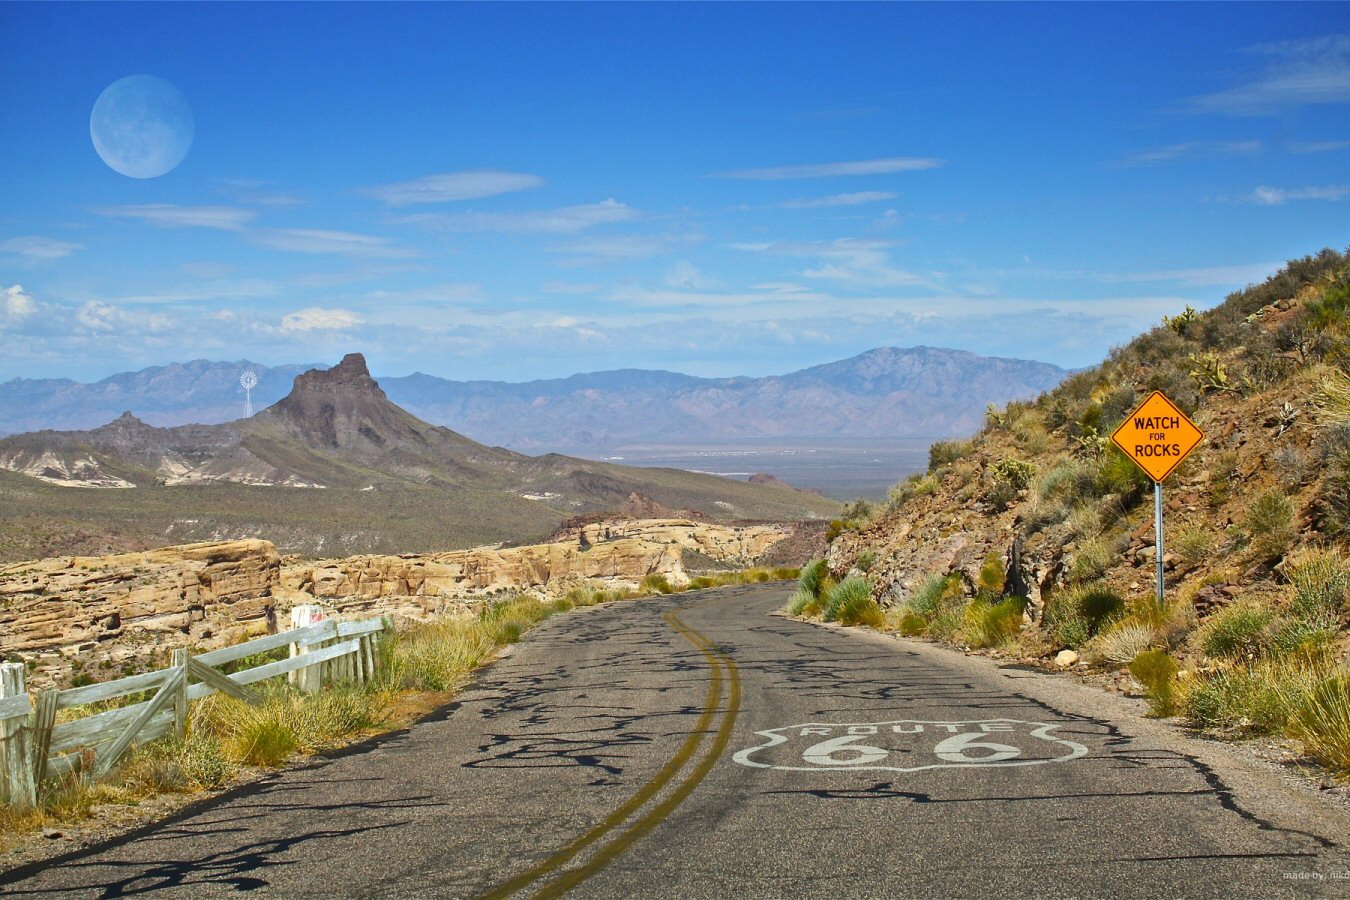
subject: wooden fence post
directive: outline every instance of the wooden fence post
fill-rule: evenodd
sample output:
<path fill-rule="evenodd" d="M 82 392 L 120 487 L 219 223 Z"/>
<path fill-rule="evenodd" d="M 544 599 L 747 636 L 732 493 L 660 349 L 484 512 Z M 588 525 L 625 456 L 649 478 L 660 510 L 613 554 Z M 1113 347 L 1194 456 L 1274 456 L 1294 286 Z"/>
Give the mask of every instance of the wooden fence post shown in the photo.
<path fill-rule="evenodd" d="M 179 671 L 177 690 L 173 699 L 174 719 L 174 734 L 180 739 L 185 736 L 189 704 L 187 692 L 188 684 L 188 666 L 189 652 L 187 648 L 178 648 L 173 651 L 172 658 L 172 666 Z"/>
<path fill-rule="evenodd" d="M 20 717 L 0 719 L 0 750 L 3 754 L 5 784 L 11 805 L 23 809 L 31 808 L 36 805 L 36 785 L 34 779 L 34 770 L 29 738 L 28 717 L 26 713 Z M 25 666 L 21 663 L 2 663 L 0 667 L 0 698 L 22 697 L 27 701 Z"/>
<path fill-rule="evenodd" d="M 290 673 L 288 678 L 291 683 L 307 693 L 314 693 L 322 688 L 322 677 L 321 666 L 312 666 Z M 305 627 L 323 621 L 325 617 L 323 607 L 313 604 L 304 604 L 291 607 L 291 629 Z M 310 648 L 293 642 L 290 646 L 290 656 L 294 657 L 307 652 Z"/>

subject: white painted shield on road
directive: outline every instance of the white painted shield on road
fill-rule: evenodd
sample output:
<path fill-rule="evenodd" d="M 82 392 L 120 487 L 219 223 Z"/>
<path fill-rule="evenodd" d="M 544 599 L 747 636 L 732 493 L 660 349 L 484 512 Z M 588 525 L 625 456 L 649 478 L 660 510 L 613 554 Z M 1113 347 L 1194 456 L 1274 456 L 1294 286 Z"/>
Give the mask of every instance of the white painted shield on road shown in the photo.
<path fill-rule="evenodd" d="M 943 768 L 995 767 L 1025 766 L 1068 761 L 1086 755 L 1087 747 L 1051 733 L 1060 725 L 1007 719 L 971 721 L 937 721 L 903 720 L 868 723 L 805 723 L 755 732 L 767 740 L 761 745 L 739 751 L 732 759 L 745 766 L 789 771 L 855 770 L 907 772 Z"/>

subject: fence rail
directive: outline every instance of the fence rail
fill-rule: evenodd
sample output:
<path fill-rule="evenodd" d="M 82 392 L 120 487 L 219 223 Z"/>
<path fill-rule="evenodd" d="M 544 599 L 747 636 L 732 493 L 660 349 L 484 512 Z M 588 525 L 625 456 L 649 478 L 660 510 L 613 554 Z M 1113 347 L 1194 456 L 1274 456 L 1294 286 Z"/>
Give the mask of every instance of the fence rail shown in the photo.
<path fill-rule="evenodd" d="M 112 681 L 61 690 L 45 689 L 32 701 L 25 687 L 25 667 L 19 663 L 0 663 L 0 791 L 12 806 L 34 807 L 39 787 L 46 778 L 76 771 L 94 778 L 105 776 L 131 746 L 185 731 L 189 703 L 222 692 L 256 705 L 262 697 L 246 686 L 283 675 L 303 691 L 313 692 L 335 681 L 363 682 L 374 676 L 379 658 L 374 642 L 393 627 L 389 617 L 349 622 L 323 618 L 321 606 L 297 606 L 292 611 L 292 630 L 192 656 L 187 649 L 175 650 L 170 667 Z M 111 701 L 153 691 L 147 699 L 57 724 L 58 710 Z M 289 657 L 227 674 L 218 668 L 252 656 L 289 647 Z"/>

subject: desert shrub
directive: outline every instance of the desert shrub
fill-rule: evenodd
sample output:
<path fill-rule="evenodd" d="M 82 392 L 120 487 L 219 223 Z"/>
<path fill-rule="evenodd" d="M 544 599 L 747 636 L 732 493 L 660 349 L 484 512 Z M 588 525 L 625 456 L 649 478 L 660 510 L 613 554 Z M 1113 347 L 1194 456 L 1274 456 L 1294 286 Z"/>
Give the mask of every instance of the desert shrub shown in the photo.
<path fill-rule="evenodd" d="M 1030 484 L 1036 473 L 1034 464 L 1011 457 L 1007 457 L 994 463 L 990 468 L 992 476 L 992 483 L 986 494 L 986 500 L 997 510 L 1006 509 Z"/>
<path fill-rule="evenodd" d="M 1211 507 L 1217 509 L 1227 503 L 1232 497 L 1234 490 L 1241 480 L 1238 470 L 1239 455 L 1233 450 L 1223 450 L 1216 454 L 1211 463 L 1211 477 L 1209 485 L 1208 498 Z"/>
<path fill-rule="evenodd" d="M 1118 559 L 1111 541 L 1102 536 L 1084 541 L 1080 546 L 1074 558 L 1071 570 L 1071 578 L 1075 583 L 1083 584 L 1099 580 Z"/>
<path fill-rule="evenodd" d="M 906 605 L 911 610 L 926 619 L 931 619 L 935 617 L 944 600 L 960 595 L 962 589 L 960 576 L 955 574 L 944 576 L 932 576 L 909 598 Z"/>
<path fill-rule="evenodd" d="M 1328 676 L 1312 687 L 1291 718 L 1289 730 L 1290 735 L 1303 743 L 1310 753 L 1343 774 L 1350 773 L 1350 673 L 1342 671 Z"/>
<path fill-rule="evenodd" d="M 1212 529 L 1202 526 L 1188 526 L 1178 530 L 1171 544 L 1183 563 L 1188 567 L 1194 568 L 1211 559 L 1218 546 L 1218 538 Z"/>
<path fill-rule="evenodd" d="M 1150 650 L 1140 653 L 1130 664 L 1129 669 L 1132 675 L 1143 685 L 1150 704 L 1151 711 L 1155 716 L 1166 717 L 1176 714 L 1177 700 L 1176 679 L 1179 668 L 1176 662 L 1163 650 Z"/>
<path fill-rule="evenodd" d="M 1282 485 L 1288 488 L 1297 488 L 1307 481 L 1312 472 L 1311 464 L 1312 460 L 1309 454 L 1295 446 L 1286 446 L 1278 449 L 1272 456 L 1273 467 Z"/>
<path fill-rule="evenodd" d="M 819 599 L 809 591 L 798 587 L 787 607 L 788 615 L 799 616 L 809 615 L 808 609 L 815 607 L 817 612 L 819 608 Z"/>
<path fill-rule="evenodd" d="M 881 625 L 883 619 L 880 609 L 873 598 L 870 583 L 863 577 L 852 576 L 846 578 L 833 587 L 825 598 L 823 614 L 824 621 L 837 621 L 844 625 L 858 624 Z"/>
<path fill-rule="evenodd" d="M 1062 646 L 1078 648 L 1083 646 L 1106 625 L 1120 616 L 1125 611 L 1125 601 L 1116 593 L 1108 588 L 1098 585 L 1087 585 L 1054 592 L 1046 602 L 1044 618 L 1046 627 Z"/>
<path fill-rule="evenodd" d="M 886 618 L 887 625 L 905 636 L 918 636 L 926 634 L 928 630 L 928 621 L 922 616 L 905 606 L 899 606 L 888 611 Z"/>
<path fill-rule="evenodd" d="M 1267 650 L 1269 655 L 1279 657 L 1295 656 L 1311 660 L 1322 659 L 1333 651 L 1339 636 L 1339 630 L 1336 624 L 1312 619 L 1296 618 L 1277 623 L 1272 630 Z"/>
<path fill-rule="evenodd" d="M 978 596 L 965 606 L 963 634 L 967 642 L 973 647 L 990 647 L 1000 645 L 1016 637 L 1021 629 L 1026 602 L 1023 598 L 1015 597 L 997 599 L 986 596 Z"/>
<path fill-rule="evenodd" d="M 1286 565 L 1286 575 L 1294 589 L 1292 609 L 1300 617 L 1322 622 L 1335 622 L 1344 610 L 1350 597 L 1350 559 L 1338 547 L 1308 547 L 1291 556 Z"/>
<path fill-rule="evenodd" d="M 983 563 L 977 578 L 977 589 L 984 594 L 997 597 L 1003 594 L 1005 586 L 1006 572 L 1002 556 L 996 553 L 990 553 Z"/>
<path fill-rule="evenodd" d="M 1207 656 L 1228 659 L 1243 656 L 1254 657 L 1263 651 L 1270 639 L 1269 631 L 1274 620 L 1274 610 L 1257 602 L 1248 601 L 1233 604 L 1220 610 L 1211 616 L 1200 629 L 1197 636 L 1198 643 Z"/>
<path fill-rule="evenodd" d="M 947 440 L 934 442 L 929 449 L 929 459 L 927 471 L 929 475 L 935 474 L 939 469 L 963 458 L 971 452 L 972 446 L 970 441 Z"/>
<path fill-rule="evenodd" d="M 1320 439 L 1323 472 L 1318 495 L 1315 501 L 1329 533 L 1350 536 L 1350 423 L 1325 428 Z"/>
<path fill-rule="evenodd" d="M 859 554 L 855 561 L 854 565 L 861 571 L 865 573 L 869 572 L 875 564 L 878 558 L 876 551 L 868 549 Z"/>
<path fill-rule="evenodd" d="M 1128 507 L 1134 505 L 1153 484 L 1147 475 L 1136 463 L 1115 445 L 1111 444 L 1100 458 L 1096 475 L 1096 489 L 1098 496 L 1115 495 L 1120 496 Z"/>
<path fill-rule="evenodd" d="M 656 594 L 665 595 L 675 592 L 667 576 L 663 574 L 653 573 L 645 576 L 640 583 L 639 590 L 646 594 Z"/>
<path fill-rule="evenodd" d="M 1258 495 L 1248 507 L 1244 521 L 1244 526 L 1250 538 L 1250 545 L 1254 553 L 1263 561 L 1277 560 L 1287 552 L 1297 537 L 1297 532 L 1294 521 L 1294 505 L 1287 496 L 1277 490 L 1269 490 Z"/>
<path fill-rule="evenodd" d="M 1270 734 L 1282 732 L 1311 691 L 1322 678 L 1323 666 L 1302 660 L 1271 660 L 1252 665 L 1244 665 L 1195 676 L 1187 686 L 1183 702 L 1185 713 L 1195 724 L 1206 727 L 1238 730 L 1251 733 Z"/>
<path fill-rule="evenodd" d="M 1315 404 L 1318 411 L 1318 423 L 1325 427 L 1337 427 L 1350 426 L 1350 378 L 1343 375 L 1330 375 L 1321 382 Z"/>
<path fill-rule="evenodd" d="M 798 580 L 799 589 L 818 599 L 822 594 L 826 582 L 829 578 L 829 571 L 827 561 L 819 558 L 810 560 L 807 564 L 802 567 Z"/>
<path fill-rule="evenodd" d="M 450 620 L 443 622 L 422 624 L 396 636 L 384 645 L 388 647 L 380 676 L 396 689 L 436 691 L 448 690 L 459 686 L 472 670 L 492 655 L 496 641 L 480 623 L 472 620 Z"/>
<path fill-rule="evenodd" d="M 1140 654 L 1147 650 L 1152 642 L 1155 630 L 1147 624 L 1135 622 L 1122 622 L 1105 629 L 1095 636 L 1087 645 L 1091 655 L 1106 661 L 1121 665 L 1130 663 Z"/>

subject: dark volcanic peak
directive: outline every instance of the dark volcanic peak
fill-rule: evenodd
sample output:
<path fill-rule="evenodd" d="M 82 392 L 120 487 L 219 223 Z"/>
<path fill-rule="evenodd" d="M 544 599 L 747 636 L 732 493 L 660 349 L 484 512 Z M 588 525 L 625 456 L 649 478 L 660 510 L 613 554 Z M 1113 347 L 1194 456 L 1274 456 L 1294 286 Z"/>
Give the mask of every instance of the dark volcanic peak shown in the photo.
<path fill-rule="evenodd" d="M 297 376 L 291 393 L 256 417 L 260 422 L 277 421 L 309 444 L 335 448 L 355 445 L 380 446 L 392 438 L 404 437 L 420 430 L 417 426 L 423 424 L 391 402 L 370 373 L 363 355 L 351 352 L 338 365 L 326 370 L 314 369 Z"/>
<path fill-rule="evenodd" d="M 329 369 L 314 369 L 304 372 L 295 379 L 293 390 L 287 400 L 305 396 L 340 396 L 348 397 L 365 396 L 387 401 L 386 395 L 370 373 L 364 356 L 360 353 L 348 353 L 339 364 Z"/>

